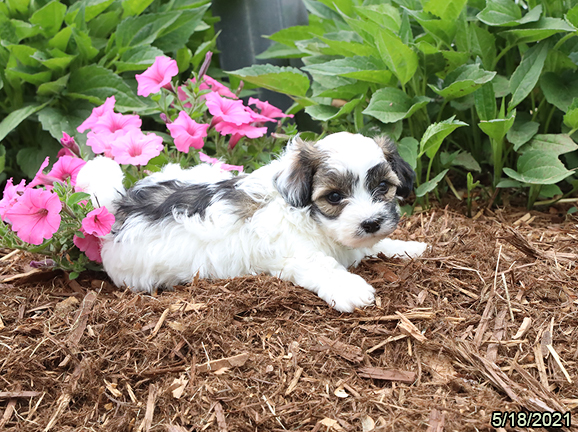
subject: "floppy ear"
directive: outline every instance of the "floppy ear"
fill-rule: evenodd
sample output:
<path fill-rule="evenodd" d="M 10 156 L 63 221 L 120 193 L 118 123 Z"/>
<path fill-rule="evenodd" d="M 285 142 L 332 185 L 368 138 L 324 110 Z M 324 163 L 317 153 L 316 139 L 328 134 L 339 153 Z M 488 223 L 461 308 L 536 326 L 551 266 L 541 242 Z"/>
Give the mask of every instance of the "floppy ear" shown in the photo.
<path fill-rule="evenodd" d="M 304 141 L 298 137 L 289 143 L 285 152 L 281 159 L 282 167 L 275 179 L 275 186 L 287 203 L 294 207 L 299 208 L 305 207 L 311 203 L 312 185 L 314 174 L 321 162 L 321 156 L 320 152 L 312 143 Z"/>
<path fill-rule="evenodd" d="M 403 198 L 407 198 L 413 189 L 413 185 L 416 175 L 413 169 L 406 161 L 402 159 L 398 152 L 397 148 L 394 142 L 385 136 L 373 138 L 383 151 L 386 159 L 401 182 L 397 189 L 396 195 Z"/>

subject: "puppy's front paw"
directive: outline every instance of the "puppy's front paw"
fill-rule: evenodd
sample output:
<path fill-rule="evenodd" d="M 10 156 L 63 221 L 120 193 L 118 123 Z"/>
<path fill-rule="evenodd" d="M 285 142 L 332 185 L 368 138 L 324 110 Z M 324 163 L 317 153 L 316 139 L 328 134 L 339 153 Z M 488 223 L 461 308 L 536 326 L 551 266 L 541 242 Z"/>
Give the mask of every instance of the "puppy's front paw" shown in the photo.
<path fill-rule="evenodd" d="M 424 253 L 431 248 L 427 243 L 414 241 L 406 241 L 404 247 L 404 252 L 401 258 L 415 258 L 420 257 Z"/>
<path fill-rule="evenodd" d="M 331 278 L 318 294 L 324 300 L 332 307 L 338 311 L 352 313 L 354 309 L 372 305 L 375 300 L 375 289 L 362 278 L 360 276 L 347 273 L 344 275 L 340 273 L 338 277 Z"/>
<path fill-rule="evenodd" d="M 386 238 L 377 244 L 374 249 L 374 253 L 376 254 L 381 252 L 387 256 L 387 257 L 407 259 L 420 257 L 424 252 L 430 249 L 430 246 L 426 243 L 414 241 L 403 241 Z"/>

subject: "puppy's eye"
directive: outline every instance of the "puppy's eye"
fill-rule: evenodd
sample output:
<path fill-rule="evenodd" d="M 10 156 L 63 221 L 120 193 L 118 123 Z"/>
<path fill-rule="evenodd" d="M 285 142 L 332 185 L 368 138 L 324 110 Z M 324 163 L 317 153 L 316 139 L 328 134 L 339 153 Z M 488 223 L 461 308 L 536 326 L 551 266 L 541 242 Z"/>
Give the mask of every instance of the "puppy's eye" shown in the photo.
<path fill-rule="evenodd" d="M 387 181 L 383 180 L 385 181 L 381 181 L 378 185 L 378 189 L 386 190 L 389 189 L 390 185 Z"/>
<path fill-rule="evenodd" d="M 332 193 L 328 194 L 326 198 L 327 200 L 330 204 L 339 204 L 343 198 L 341 194 L 337 192 L 330 192 Z"/>

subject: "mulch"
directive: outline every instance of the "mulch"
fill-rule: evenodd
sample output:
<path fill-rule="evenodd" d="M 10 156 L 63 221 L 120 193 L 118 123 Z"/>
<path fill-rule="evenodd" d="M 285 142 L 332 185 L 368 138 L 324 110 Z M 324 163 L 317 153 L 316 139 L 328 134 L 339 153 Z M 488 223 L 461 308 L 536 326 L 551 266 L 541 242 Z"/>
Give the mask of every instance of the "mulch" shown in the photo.
<path fill-rule="evenodd" d="M 403 221 L 393 237 L 429 242 L 433 247 L 424 257 L 410 262 L 382 257 L 366 259 L 355 271 L 377 288 L 377 305 L 345 315 L 334 311 L 313 294 L 297 286 L 263 275 L 211 281 L 197 280 L 176 290 L 151 296 L 114 289 L 103 274 L 85 274 L 71 282 L 64 274 L 30 269 L 31 254 L 2 250 L 0 261 L 0 430 L 13 431 L 365 431 L 445 431 L 544 430 L 491 426 L 492 412 L 551 411 L 570 412 L 572 424 L 578 424 L 578 270 L 578 219 L 563 212 L 481 211 L 471 220 L 459 212 L 441 208 L 417 214 Z"/>

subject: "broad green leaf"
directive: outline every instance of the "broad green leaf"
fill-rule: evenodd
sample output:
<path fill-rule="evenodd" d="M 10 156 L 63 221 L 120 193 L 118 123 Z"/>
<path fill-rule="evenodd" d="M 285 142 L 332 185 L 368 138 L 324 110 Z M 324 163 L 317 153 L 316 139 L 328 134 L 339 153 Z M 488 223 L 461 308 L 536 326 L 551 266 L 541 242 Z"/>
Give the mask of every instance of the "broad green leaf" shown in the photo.
<path fill-rule="evenodd" d="M 24 107 L 12 112 L 0 122 L 0 142 L 13 130 L 23 121 L 31 115 L 37 112 L 45 107 L 47 103 L 42 104 L 37 104 L 31 105 Z"/>
<path fill-rule="evenodd" d="M 542 198 L 552 198 L 559 195 L 562 195 L 563 193 L 560 188 L 556 185 L 555 184 L 552 184 L 548 185 L 543 185 L 540 189 L 539 197 Z"/>
<path fill-rule="evenodd" d="M 415 170 L 417 167 L 417 160 L 418 156 L 419 142 L 415 138 L 411 137 L 406 137 L 399 141 L 398 146 L 398 152 L 401 157 L 405 161 Z"/>
<path fill-rule="evenodd" d="M 426 0 L 424 3 L 424 11 L 432 14 L 444 20 L 451 21 L 457 20 L 462 10 L 466 4 L 468 0 Z"/>
<path fill-rule="evenodd" d="M 76 129 L 87 117 L 90 113 L 90 110 L 86 111 L 82 110 L 76 110 L 69 112 L 65 112 L 59 109 L 51 107 L 46 107 L 38 113 L 38 118 L 43 130 L 47 131 L 56 140 L 61 140 L 64 131 L 69 135 L 75 138 L 76 142 L 81 144 L 86 141 L 86 134 L 80 134 Z"/>
<path fill-rule="evenodd" d="M 169 26 L 160 33 L 158 38 L 153 45 L 165 52 L 175 52 L 187 44 L 191 36 L 196 30 L 197 26 L 201 23 L 204 15 L 210 5 L 208 4 L 199 8 L 183 10 L 180 16 Z"/>
<path fill-rule="evenodd" d="M 14 14 L 18 14 L 19 13 L 23 15 L 27 14 L 29 9 L 30 0 L 6 0 L 6 6 L 7 4 L 9 10 Z"/>
<path fill-rule="evenodd" d="M 134 94 L 132 90 L 118 75 L 107 69 L 96 65 L 91 65 L 80 68 L 71 73 L 68 89 L 68 96 L 75 98 L 84 99 L 101 106 L 109 96 L 115 95 L 117 103 L 116 108 L 120 111 L 127 111 L 144 109 L 146 105 Z"/>
<path fill-rule="evenodd" d="M 381 26 L 372 21 L 355 18 L 351 18 L 344 15 L 343 18 L 346 22 L 351 30 L 352 30 L 364 39 L 367 44 L 371 45 L 375 45 L 375 37 L 382 30 Z"/>
<path fill-rule="evenodd" d="M 496 185 L 496 188 L 517 188 L 522 187 L 525 185 L 523 183 L 516 180 L 506 178 L 502 178 L 500 182 Z"/>
<path fill-rule="evenodd" d="M 42 29 L 39 26 L 30 24 L 30 23 L 13 19 L 10 22 L 17 37 L 17 41 L 19 42 L 25 39 L 33 37 L 40 33 Z"/>
<path fill-rule="evenodd" d="M 121 22 L 121 10 L 112 10 L 112 11 L 100 14 L 88 24 L 89 32 L 92 37 L 99 38 L 108 38 L 110 33 L 114 31 L 119 23 Z"/>
<path fill-rule="evenodd" d="M 155 47 L 142 45 L 142 46 L 135 47 L 125 51 L 120 60 L 115 63 L 116 71 L 118 74 L 126 71 L 140 71 L 146 69 L 154 63 L 156 57 L 165 55 L 162 51 Z"/>
<path fill-rule="evenodd" d="M 49 96 L 58 95 L 62 93 L 66 89 L 70 74 L 66 75 L 61 77 L 54 81 L 41 84 L 37 90 L 37 94 L 44 96 Z"/>
<path fill-rule="evenodd" d="M 322 27 L 309 25 L 307 26 L 294 26 L 283 29 L 269 36 L 266 36 L 267 38 L 291 47 L 296 47 L 295 42 L 297 41 L 309 39 L 313 36 L 321 36 L 325 33 Z"/>
<path fill-rule="evenodd" d="M 196 50 L 191 61 L 194 69 L 198 69 L 204 60 L 208 52 L 215 49 L 216 45 L 216 40 L 220 33 L 218 31 L 213 38 L 201 44 Z"/>
<path fill-rule="evenodd" d="M 323 53 L 331 55 L 341 55 L 345 57 L 362 56 L 379 58 L 379 53 L 376 47 L 371 44 L 366 43 L 362 41 L 357 41 L 352 38 L 345 39 L 338 37 L 344 34 L 349 34 L 354 32 L 343 32 L 328 34 L 322 36 L 318 36 L 318 39 L 322 41 L 327 45 L 328 49 L 321 48 Z"/>
<path fill-rule="evenodd" d="M 17 60 L 24 66 L 28 66 L 33 67 L 40 66 L 40 62 L 34 58 L 34 55 L 37 51 L 37 49 L 31 46 L 25 45 L 8 45 L 6 47 Z"/>
<path fill-rule="evenodd" d="M 490 72 L 480 69 L 480 64 L 473 64 L 469 65 L 464 65 L 449 73 L 443 83 L 442 88 L 438 88 L 430 84 L 429 87 L 439 95 L 449 100 L 459 98 L 467 95 L 475 91 L 484 84 L 490 82 L 496 74 L 496 72 Z"/>
<path fill-rule="evenodd" d="M 77 15 L 82 6 L 84 6 L 84 19 L 86 23 L 90 22 L 92 20 L 97 17 L 109 7 L 115 0 L 84 0 L 82 1 L 78 1 L 73 3 L 68 9 L 65 20 L 67 23 L 71 23 L 75 21 Z"/>
<path fill-rule="evenodd" d="M 123 18 L 140 15 L 154 0 L 122 0 Z"/>
<path fill-rule="evenodd" d="M 52 75 L 50 71 L 45 71 L 30 67 L 24 66 L 16 66 L 18 67 L 11 68 L 5 71 L 8 79 L 16 77 L 24 81 L 34 85 L 38 86 L 46 82 L 50 81 Z"/>
<path fill-rule="evenodd" d="M 354 98 L 361 94 L 366 94 L 370 86 L 370 83 L 336 76 L 329 76 L 315 75 L 315 79 L 312 84 L 313 97 L 324 97 L 338 99 L 344 99 L 349 100 Z"/>
<path fill-rule="evenodd" d="M 574 32 L 575 30 L 572 26 L 568 25 L 564 20 L 558 18 L 542 17 L 539 21 L 530 24 L 524 25 L 514 29 L 501 32 L 500 35 L 508 39 L 512 43 L 518 44 L 536 42 L 547 38 L 557 33 L 564 32 Z"/>
<path fill-rule="evenodd" d="M 542 11 L 542 5 L 539 5 L 535 7 L 522 18 L 520 7 L 516 4 L 514 0 L 488 0 L 485 7 L 477 16 L 478 19 L 484 23 L 491 26 L 506 26 L 510 27 L 536 21 L 540 18 Z"/>
<path fill-rule="evenodd" d="M 424 12 L 406 9 L 409 15 L 413 16 L 427 33 L 433 37 L 438 42 L 444 43 L 447 47 L 451 47 L 453 43 L 457 30 L 456 22 L 451 20 L 446 20 L 434 19 L 431 15 Z"/>
<path fill-rule="evenodd" d="M 149 45 L 153 43 L 161 33 L 178 19 L 183 11 L 172 11 L 163 13 L 149 14 L 138 17 L 130 17 L 125 19 L 117 26 L 116 35 L 116 43 L 121 54 L 130 47 L 134 47 L 140 45 Z"/>
<path fill-rule="evenodd" d="M 550 43 L 544 42 L 535 45 L 525 53 L 521 62 L 512 75 L 510 82 L 510 87 L 512 94 L 512 98 L 508 106 L 510 110 L 517 106 L 521 101 L 525 99 L 534 88 L 539 78 L 550 47 Z"/>
<path fill-rule="evenodd" d="M 412 78 L 418 67 L 418 58 L 415 52 L 401 41 L 400 37 L 384 29 L 375 36 L 375 41 L 383 61 L 389 69 L 400 81 L 404 85 Z"/>
<path fill-rule="evenodd" d="M 176 59 L 178 67 L 179 73 L 185 72 L 189 67 L 191 63 L 191 60 L 193 56 L 192 53 L 190 49 L 186 47 L 185 47 L 178 50 L 176 55 Z"/>
<path fill-rule="evenodd" d="M 444 139 L 457 128 L 463 126 L 467 126 L 467 124 L 458 120 L 454 120 L 456 116 L 454 116 L 446 120 L 438 123 L 434 123 L 429 126 L 423 136 L 420 142 L 420 151 L 419 156 L 421 157 L 424 153 L 431 159 L 433 158 L 439 149 Z"/>
<path fill-rule="evenodd" d="M 363 97 L 351 100 L 341 107 L 337 107 L 325 105 L 321 105 L 309 106 L 305 108 L 305 112 L 310 115 L 313 119 L 321 121 L 328 121 L 333 119 L 338 118 L 351 112 L 363 99 Z"/>
<path fill-rule="evenodd" d="M 67 201 L 67 205 L 69 206 L 73 206 L 84 200 L 89 200 L 91 196 L 87 193 L 83 192 L 77 192 L 70 195 L 70 196 Z"/>
<path fill-rule="evenodd" d="M 423 197 L 428 193 L 434 190 L 438 184 L 445 176 L 450 169 L 445 169 L 432 179 L 420 185 L 415 191 L 416 197 Z"/>
<path fill-rule="evenodd" d="M 307 100 L 306 95 L 309 85 L 309 79 L 306 74 L 295 68 L 289 67 L 282 67 L 270 65 L 255 65 L 227 73 L 255 85 L 292 96 L 299 98 L 300 103 L 304 102 L 310 105 L 314 103 Z"/>
<path fill-rule="evenodd" d="M 394 123 L 400 120 L 411 117 L 415 112 L 425 106 L 431 99 L 424 96 L 418 96 L 411 98 L 402 91 L 396 88 L 387 87 L 379 90 L 374 93 L 368 106 L 363 112 L 363 114 L 369 115 L 385 123 Z"/>
<path fill-rule="evenodd" d="M 32 56 L 46 67 L 52 70 L 58 71 L 62 71 L 69 66 L 69 64 L 77 57 L 74 55 L 69 55 L 57 49 L 52 49 L 49 53 L 38 51 Z"/>
<path fill-rule="evenodd" d="M 64 19 L 66 13 L 67 7 L 63 4 L 56 0 L 52 0 L 44 6 L 36 11 L 30 18 L 30 23 L 38 25 L 42 28 L 45 37 L 50 38 L 54 36 L 59 31 Z"/>
<path fill-rule="evenodd" d="M 519 148 L 530 140 L 538 131 L 539 127 L 539 123 L 531 121 L 515 121 L 513 126 L 507 133 L 507 137 L 508 141 L 514 144 L 514 151 L 518 151 Z"/>
<path fill-rule="evenodd" d="M 329 75 L 334 75 L 352 78 L 360 80 L 382 84 L 386 84 L 390 82 L 391 78 L 391 72 L 387 71 L 384 64 L 380 61 L 369 57 L 348 57 L 348 58 L 332 60 L 327 62 L 303 67 L 302 69 L 312 74 Z"/>
<path fill-rule="evenodd" d="M 519 149 L 520 154 L 533 151 L 540 151 L 557 156 L 577 150 L 578 146 L 569 135 L 563 134 L 539 134 L 534 136 L 532 140 Z"/>
<path fill-rule="evenodd" d="M 494 119 L 497 114 L 497 109 L 494 90 L 492 82 L 488 82 L 480 87 L 474 94 L 476 111 L 480 119 L 485 121 Z"/>
<path fill-rule="evenodd" d="M 286 58 L 299 58 L 303 57 L 304 53 L 300 50 L 296 48 L 289 47 L 283 44 L 276 42 L 274 42 L 264 51 L 259 54 L 254 58 L 259 59 L 263 59 Z"/>
<path fill-rule="evenodd" d="M 570 23 L 572 25 L 577 29 L 578 29 L 578 5 L 577 5 L 568 10 L 566 16 L 565 14 L 566 21 Z"/>
<path fill-rule="evenodd" d="M 567 112 L 574 99 L 578 97 L 578 74 L 568 72 L 560 75 L 552 72 L 546 72 L 540 80 L 540 87 L 547 101 L 562 111 Z"/>
<path fill-rule="evenodd" d="M 65 27 L 56 34 L 53 38 L 48 41 L 48 45 L 53 48 L 59 49 L 61 51 L 65 52 L 67 48 L 70 38 L 72 34 L 72 27 Z"/>
<path fill-rule="evenodd" d="M 518 159 L 517 168 L 517 172 L 509 168 L 503 168 L 504 173 L 513 179 L 523 183 L 541 185 L 554 184 L 572 175 L 573 171 L 567 170 L 563 164 L 558 158 L 557 155 L 539 150 L 532 150 L 521 155 Z"/>
<path fill-rule="evenodd" d="M 515 120 L 516 114 L 516 110 L 513 110 L 508 118 L 504 119 L 494 119 L 487 121 L 482 121 L 478 124 L 481 130 L 494 140 L 499 142 L 504 138 L 513 125 Z"/>
<path fill-rule="evenodd" d="M 503 98 L 511 93 L 510 86 L 510 81 L 505 77 L 501 75 L 496 75 L 492 82 L 496 98 Z"/>
<path fill-rule="evenodd" d="M 317 0 L 330 8 L 338 12 L 342 12 L 349 16 L 354 16 L 354 2 L 351 0 Z"/>
<path fill-rule="evenodd" d="M 569 128 L 574 129 L 578 129 L 578 98 L 574 98 L 565 115 L 564 116 L 564 122 Z"/>
<path fill-rule="evenodd" d="M 316 0 L 302 0 L 309 12 L 317 17 L 328 20 L 338 22 L 342 21 L 341 15 L 320 2 Z"/>
<path fill-rule="evenodd" d="M 495 36 L 487 30 L 485 28 L 479 27 L 473 23 L 470 24 L 468 35 L 470 46 L 470 50 L 473 55 L 477 55 L 481 57 L 483 64 L 486 69 L 491 69 L 497 53 Z"/>
<path fill-rule="evenodd" d="M 91 60 L 99 54 L 99 50 L 95 48 L 92 44 L 92 40 L 88 34 L 73 27 L 72 35 L 77 47 L 79 55 L 86 60 Z"/>
<path fill-rule="evenodd" d="M 374 22 L 382 27 L 390 30 L 399 35 L 401 24 L 401 16 L 398 8 L 390 4 L 374 4 L 376 5 L 356 6 L 355 9 L 358 14 Z"/>
<path fill-rule="evenodd" d="M 480 166 L 478 163 L 470 153 L 466 151 L 462 151 L 464 152 L 459 152 L 453 160 L 452 163 L 453 166 L 460 166 L 464 168 L 469 171 L 473 171 L 480 172 L 482 171 Z"/>

